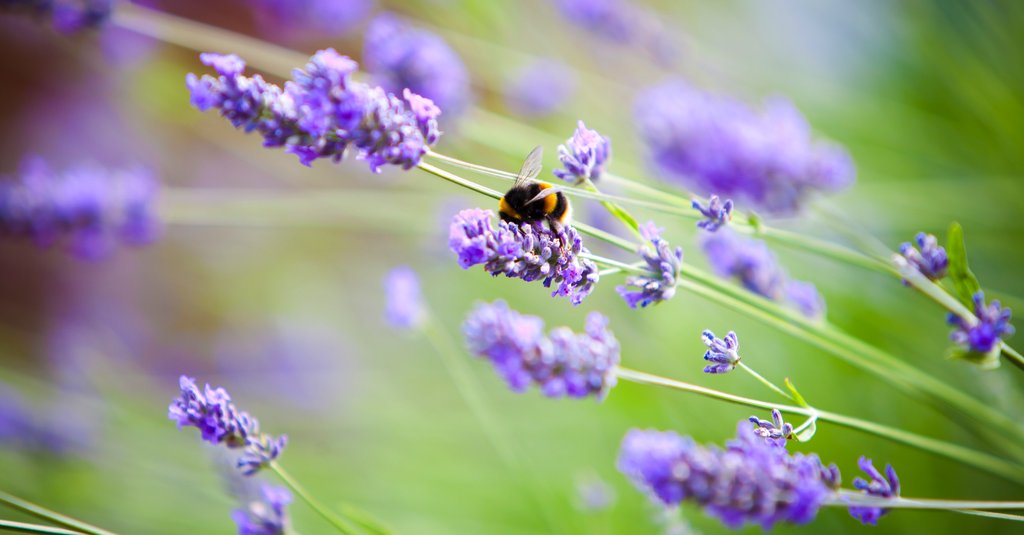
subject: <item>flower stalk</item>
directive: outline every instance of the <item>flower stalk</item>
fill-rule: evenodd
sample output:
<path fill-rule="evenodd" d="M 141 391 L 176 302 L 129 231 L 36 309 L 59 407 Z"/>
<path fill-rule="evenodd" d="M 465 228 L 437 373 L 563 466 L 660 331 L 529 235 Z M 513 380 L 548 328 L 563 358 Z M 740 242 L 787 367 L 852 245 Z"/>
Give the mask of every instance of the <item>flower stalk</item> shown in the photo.
<path fill-rule="evenodd" d="M 0 490 L 0 503 L 29 515 L 71 530 L 71 533 L 80 533 L 88 535 L 116 535 L 115 533 L 63 514 L 51 510 Z"/>

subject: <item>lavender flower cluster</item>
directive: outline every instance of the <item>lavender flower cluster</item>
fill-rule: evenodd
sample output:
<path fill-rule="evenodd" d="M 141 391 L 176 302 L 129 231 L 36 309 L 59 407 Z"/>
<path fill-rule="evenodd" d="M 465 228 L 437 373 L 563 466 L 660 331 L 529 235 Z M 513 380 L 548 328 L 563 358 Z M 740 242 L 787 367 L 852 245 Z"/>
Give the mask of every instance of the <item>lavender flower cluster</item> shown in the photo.
<path fill-rule="evenodd" d="M 501 300 L 491 304 L 481 304 L 472 311 L 462 327 L 470 352 L 488 358 L 513 391 L 523 392 L 532 384 L 537 384 L 545 396 L 582 398 L 592 396 L 602 400 L 616 383 L 616 371 L 619 361 L 619 345 L 613 334 L 607 329 L 608 319 L 595 311 L 587 317 L 585 333 L 576 334 L 566 327 L 555 328 L 545 335 L 543 319 L 535 316 L 523 315 L 511 309 Z"/>
<path fill-rule="evenodd" d="M 721 374 L 731 372 L 739 363 L 741 358 L 738 352 L 739 345 L 738 338 L 735 332 L 729 331 L 725 337 L 720 339 L 711 330 L 703 330 L 702 335 L 702 341 L 707 348 L 703 358 L 712 363 L 704 368 L 704 373 L 713 374 Z"/>
<path fill-rule="evenodd" d="M 554 169 L 553 174 L 560 179 L 576 184 L 584 183 L 588 181 L 595 182 L 599 179 L 611 155 L 610 139 L 599 134 L 596 130 L 588 129 L 581 119 L 573 136 L 558 148 L 559 161 L 563 164 L 563 169 Z"/>
<path fill-rule="evenodd" d="M 180 396 L 169 405 L 168 414 L 169 419 L 176 421 L 179 428 L 190 426 L 199 429 L 203 440 L 215 445 L 222 444 L 229 448 L 243 450 L 236 464 L 244 475 L 251 475 L 268 465 L 278 457 L 286 444 L 288 438 L 283 435 L 276 438 L 268 434 L 260 433 L 258 421 L 246 412 L 237 410 L 225 388 L 212 388 L 208 383 L 203 390 L 199 388 L 194 379 L 183 375 L 179 378 Z"/>
<path fill-rule="evenodd" d="M 617 466 L 638 487 L 666 506 L 676 506 L 684 500 L 692 500 L 731 528 L 738 528 L 747 523 L 759 524 L 766 530 L 780 522 L 803 524 L 814 519 L 819 508 L 834 495 L 840 484 L 840 473 L 834 465 L 825 466 L 816 455 L 789 454 L 784 447 L 765 440 L 744 421 L 738 425 L 736 438 L 728 443 L 725 449 L 699 446 L 689 437 L 682 437 L 672 431 L 632 430 L 623 438 Z"/>
<path fill-rule="evenodd" d="M 417 328 L 426 320 L 426 312 L 422 298 L 419 280 L 415 272 L 409 266 L 399 266 L 390 271 L 386 276 L 384 281 L 385 293 L 385 314 L 388 321 L 395 328 L 405 330 Z"/>
<path fill-rule="evenodd" d="M 792 104 L 784 100 L 769 101 L 760 113 L 737 101 L 705 93 L 682 82 L 672 81 L 650 88 L 637 97 L 634 108 L 636 126 L 656 168 L 663 176 L 703 195 L 716 194 L 730 197 L 750 206 L 771 214 L 790 214 L 799 210 L 814 193 L 836 193 L 853 183 L 855 170 L 847 153 L 839 146 L 813 140 L 806 120 Z"/>
<path fill-rule="evenodd" d="M 871 460 L 862 456 L 858 462 L 858 466 L 872 479 L 868 481 L 860 477 L 856 477 L 853 482 L 854 487 L 868 495 L 881 498 L 889 498 L 900 497 L 900 481 L 893 467 L 889 463 L 885 467 L 885 473 L 884 477 L 874 466 Z M 852 506 L 849 509 L 850 514 L 865 524 L 876 525 L 881 516 L 885 515 L 890 510 L 876 507 Z"/>
<path fill-rule="evenodd" d="M 289 533 L 289 519 L 286 508 L 292 500 L 292 495 L 287 489 L 266 484 L 260 486 L 260 495 L 258 499 L 251 500 L 242 508 L 236 510 L 232 513 L 232 517 L 238 528 L 238 535 L 284 535 Z"/>
<path fill-rule="evenodd" d="M 978 321 L 970 322 L 953 313 L 949 313 L 947 322 L 957 328 L 949 336 L 952 341 L 964 347 L 970 351 L 983 354 L 988 353 L 998 348 L 1003 338 L 1012 335 L 1016 329 L 1009 323 L 1012 316 L 1011 308 L 1004 308 L 998 300 L 994 300 L 986 306 L 983 292 L 979 291 L 973 295 L 974 313 Z"/>
<path fill-rule="evenodd" d="M 647 265 L 650 275 L 631 275 L 626 278 L 624 286 L 620 286 L 615 289 L 631 308 L 644 307 L 670 299 L 675 295 L 677 282 L 682 265 L 683 251 L 681 247 L 671 248 L 667 241 L 661 238 L 661 229 L 657 228 L 652 221 L 640 227 L 640 234 L 649 242 L 650 247 L 644 246 L 638 251 Z"/>
<path fill-rule="evenodd" d="M 351 146 L 358 158 L 366 160 L 375 173 L 388 163 L 407 169 L 415 166 L 441 135 L 436 122 L 441 110 L 432 101 L 408 90 L 399 98 L 381 88 L 350 80 L 359 65 L 330 48 L 317 52 L 303 70 L 295 70 L 293 81 L 286 82 L 284 89 L 266 82 L 261 76 L 244 77 L 245 62 L 236 55 L 200 54 L 203 63 L 214 68 L 218 76 L 188 74 L 186 82 L 191 94 L 192 104 L 201 111 L 216 109 L 237 128 L 262 134 L 265 147 L 282 147 L 299 157 L 301 163 L 308 165 L 320 157 L 339 161 Z"/>
<path fill-rule="evenodd" d="M 504 100 L 507 107 L 520 116 L 531 118 L 547 116 L 560 110 L 576 90 L 577 81 L 571 67 L 559 61 L 551 59 L 541 59 L 530 62 L 516 71 L 504 85 Z"/>
<path fill-rule="evenodd" d="M 579 257 L 580 253 L 588 252 L 576 230 L 565 224 L 552 229 L 542 221 L 517 223 L 500 221 L 495 229 L 492 224 L 494 213 L 489 210 L 469 209 L 457 213 L 450 226 L 449 247 L 458 257 L 458 264 L 464 269 L 480 264 L 493 276 L 502 275 L 527 281 L 542 280 L 545 287 L 558 284 L 551 296 L 569 297 L 572 304 L 578 305 L 590 294 L 599 279 L 597 267 L 593 262 Z"/>
<path fill-rule="evenodd" d="M 406 89 L 430 99 L 449 115 L 454 116 L 467 107 L 470 101 L 469 75 L 461 59 L 441 37 L 425 30 L 415 28 L 393 14 L 385 13 L 374 18 L 366 32 L 363 57 L 366 70 L 372 75 L 372 81 L 390 93 L 399 94 Z"/>
<path fill-rule="evenodd" d="M 0 0 L 0 12 L 8 12 L 23 13 L 38 19 L 48 18 L 56 30 L 65 33 L 71 33 L 86 29 L 96 28 L 102 25 L 109 19 L 113 9 L 113 0 Z"/>
<path fill-rule="evenodd" d="M 749 291 L 775 301 L 785 302 L 809 318 L 821 318 L 825 312 L 825 302 L 813 284 L 790 279 L 778 262 L 777 258 L 763 241 L 744 237 L 728 229 L 724 229 L 718 232 L 704 234 L 701 244 L 714 272 L 722 277 L 735 278 Z"/>
<path fill-rule="evenodd" d="M 677 58 L 679 51 L 671 33 L 663 26 L 657 13 L 643 9 L 628 0 L 554 0 L 555 6 L 566 21 L 609 41 L 640 47 L 649 53 L 653 59 L 663 65 L 671 66 Z"/>
<path fill-rule="evenodd" d="M 141 246 L 151 243 L 159 236 L 161 227 L 155 212 L 155 202 L 159 184 L 151 171 L 141 167 L 112 171 L 89 165 L 74 166 L 60 173 L 53 171 L 40 157 L 27 157 L 22 163 L 17 177 L 0 179 L 0 234 L 25 238 L 44 248 L 61 243 L 76 257 L 91 260 L 104 258 L 114 251 L 117 242 L 131 246 Z"/>
<path fill-rule="evenodd" d="M 705 218 L 697 223 L 697 227 L 710 232 L 716 231 L 731 220 L 734 205 L 732 200 L 728 199 L 723 202 L 717 195 L 711 195 L 706 206 L 696 199 L 692 200 L 692 207 L 700 212 Z"/>
<path fill-rule="evenodd" d="M 948 257 L 945 249 L 938 245 L 938 241 L 934 235 L 921 232 L 916 235 L 915 240 L 917 247 L 908 242 L 901 244 L 899 250 L 901 255 L 924 276 L 931 280 L 936 281 L 945 278 L 948 266 Z"/>

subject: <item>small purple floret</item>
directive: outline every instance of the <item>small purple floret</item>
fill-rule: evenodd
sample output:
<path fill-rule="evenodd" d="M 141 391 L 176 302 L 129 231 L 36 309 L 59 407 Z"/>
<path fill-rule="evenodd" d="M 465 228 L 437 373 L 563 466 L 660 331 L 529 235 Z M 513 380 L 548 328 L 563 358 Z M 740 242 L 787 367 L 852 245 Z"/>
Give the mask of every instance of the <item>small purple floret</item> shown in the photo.
<path fill-rule="evenodd" d="M 563 168 L 553 170 L 553 174 L 560 179 L 576 184 L 588 181 L 596 182 L 600 177 L 611 155 L 610 140 L 596 131 L 587 128 L 581 119 L 573 136 L 558 148 L 559 159 L 562 164 Z"/>
<path fill-rule="evenodd" d="M 936 236 L 922 232 L 916 235 L 915 240 L 917 247 L 910 243 L 903 243 L 900 247 L 900 254 L 923 275 L 929 279 L 935 281 L 942 279 L 946 276 L 948 265 L 948 257 L 944 248 L 938 245 Z"/>
<path fill-rule="evenodd" d="M 871 460 L 863 456 L 858 460 L 858 465 L 872 480 L 868 481 L 860 477 L 854 479 L 853 484 L 856 489 L 864 491 L 867 495 L 883 498 L 889 498 L 900 497 L 900 484 L 897 474 L 890 464 L 886 464 L 884 476 L 874 467 Z M 864 507 L 850 506 L 849 513 L 864 524 L 877 525 L 878 520 L 890 511 L 889 509 L 874 507 Z"/>
<path fill-rule="evenodd" d="M 761 419 L 755 416 L 751 416 L 747 419 L 755 425 L 754 432 L 768 443 L 780 447 L 785 447 L 787 440 L 793 438 L 794 429 L 792 425 L 783 421 L 782 413 L 777 409 L 772 409 L 772 421 Z"/>
<path fill-rule="evenodd" d="M 400 266 L 391 270 L 384 279 L 385 295 L 385 314 L 388 321 L 395 328 L 405 330 L 414 329 L 420 326 L 426 317 L 418 276 L 414 270 L 407 266 Z"/>
<path fill-rule="evenodd" d="M 712 331 L 705 329 L 702 333 L 702 341 L 708 348 L 704 355 L 703 359 L 712 363 L 712 364 L 705 367 L 704 372 L 710 374 L 720 374 L 727 373 L 733 370 L 740 361 L 741 357 L 738 353 L 738 337 L 735 332 L 729 331 L 725 337 L 720 339 L 716 337 Z"/>
<path fill-rule="evenodd" d="M 585 333 L 576 334 L 566 327 L 555 328 L 545 335 L 543 321 L 539 317 L 523 315 L 511 309 L 501 300 L 491 304 L 478 305 L 469 315 L 462 328 L 470 351 L 476 355 L 489 358 L 495 369 L 513 391 L 522 393 L 532 384 L 537 385 L 545 396 L 583 398 L 592 396 L 602 400 L 616 383 L 616 371 L 619 361 L 619 344 L 607 327 L 608 319 L 595 311 L 587 317 Z"/>
<path fill-rule="evenodd" d="M 292 501 L 292 496 L 286 488 L 263 484 L 260 489 L 260 499 L 251 501 L 243 508 L 235 510 L 231 515 L 238 528 L 238 535 L 285 535 L 288 531 L 289 520 L 286 510 L 287 505 Z"/>
<path fill-rule="evenodd" d="M 1008 337 L 1016 331 L 1009 322 L 1013 313 L 1010 308 L 1004 308 L 998 300 L 994 300 L 986 306 L 983 292 L 979 291 L 973 295 L 974 313 L 978 321 L 972 325 L 952 312 L 948 316 L 948 323 L 956 327 L 949 337 L 952 341 L 973 352 L 982 353 L 987 353 L 998 347 L 1004 337 Z"/>
<path fill-rule="evenodd" d="M 643 246 L 638 252 L 647 264 L 650 275 L 631 275 L 627 277 L 623 286 L 619 286 L 615 289 L 632 309 L 641 308 L 670 299 L 675 295 L 677 283 L 682 266 L 683 252 L 681 247 L 671 248 L 667 241 L 661 238 L 661 229 L 657 228 L 652 221 L 640 226 L 640 234 L 649 241 L 651 247 Z"/>
<path fill-rule="evenodd" d="M 699 211 L 706 219 L 702 220 L 697 223 L 697 227 L 706 230 L 710 232 L 714 232 L 731 220 L 734 205 L 732 200 L 728 199 L 723 202 L 717 195 L 711 195 L 709 199 L 706 207 L 695 198 L 692 202 L 692 207 Z"/>

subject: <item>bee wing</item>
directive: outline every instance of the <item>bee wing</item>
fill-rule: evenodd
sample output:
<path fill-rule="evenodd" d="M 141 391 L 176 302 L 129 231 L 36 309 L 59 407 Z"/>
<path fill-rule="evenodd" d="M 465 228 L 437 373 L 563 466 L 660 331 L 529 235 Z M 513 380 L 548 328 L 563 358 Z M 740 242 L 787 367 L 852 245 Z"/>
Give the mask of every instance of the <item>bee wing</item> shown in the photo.
<path fill-rule="evenodd" d="M 513 187 L 520 187 L 526 185 L 537 177 L 540 173 L 542 169 L 542 165 L 543 147 L 539 145 L 532 150 L 526 158 L 517 176 Z"/>
<path fill-rule="evenodd" d="M 528 205 L 545 198 L 551 195 L 561 192 L 563 188 L 555 186 L 553 186 L 542 190 L 536 195 L 524 204 Z"/>

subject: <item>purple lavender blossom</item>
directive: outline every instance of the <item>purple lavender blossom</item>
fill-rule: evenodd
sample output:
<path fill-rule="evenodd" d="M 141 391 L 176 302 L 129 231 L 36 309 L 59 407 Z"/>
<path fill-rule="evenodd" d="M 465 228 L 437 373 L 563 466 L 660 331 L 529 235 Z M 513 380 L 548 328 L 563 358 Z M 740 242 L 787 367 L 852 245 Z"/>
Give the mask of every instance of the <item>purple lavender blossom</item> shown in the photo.
<path fill-rule="evenodd" d="M 705 329 L 702 333 L 702 341 L 708 348 L 703 357 L 705 360 L 714 363 L 704 368 L 704 373 L 713 374 L 720 374 L 727 373 L 733 370 L 740 361 L 741 357 L 738 353 L 738 336 L 732 331 L 728 332 L 724 338 L 720 339 L 716 337 L 712 331 Z"/>
<path fill-rule="evenodd" d="M 670 299 L 675 295 L 677 282 L 682 265 L 683 251 L 681 247 L 671 249 L 667 241 L 661 238 L 660 233 L 662 229 L 657 228 L 652 221 L 640 227 L 640 234 L 651 243 L 651 247 L 643 246 L 638 252 L 646 263 L 651 275 L 631 275 L 627 277 L 623 286 L 619 286 L 615 289 L 631 308 L 643 307 Z"/>
<path fill-rule="evenodd" d="M 282 33 L 308 36 L 312 32 L 332 37 L 342 36 L 352 30 L 370 14 L 374 4 L 374 0 L 252 0 L 257 22 L 269 33 Z"/>
<path fill-rule="evenodd" d="M 616 383 L 616 371 L 619 361 L 619 343 L 607 328 L 608 318 L 594 311 L 587 318 L 585 334 L 576 334 L 566 327 L 555 328 L 545 335 L 543 320 L 539 317 L 523 315 L 511 309 L 501 300 L 494 303 L 478 305 L 469 315 L 462 328 L 470 351 L 476 355 L 489 358 L 497 371 L 514 392 L 523 392 L 532 384 L 538 385 L 545 396 L 584 398 L 590 395 L 602 400 Z"/>
<path fill-rule="evenodd" d="M 727 228 L 713 233 L 703 233 L 701 244 L 714 272 L 721 277 L 736 278 L 747 290 L 771 300 L 786 303 L 808 317 L 813 319 L 822 317 L 825 312 L 825 302 L 812 283 L 798 281 L 790 279 L 779 264 L 777 258 L 764 241 L 742 236 Z"/>
<path fill-rule="evenodd" d="M 771 413 L 773 417 L 771 421 L 761 419 L 756 416 L 751 416 L 747 419 L 755 425 L 754 432 L 768 443 L 778 447 L 785 447 L 787 440 L 793 438 L 794 429 L 792 425 L 783 421 L 782 413 L 777 409 L 773 409 Z"/>
<path fill-rule="evenodd" d="M 418 328 L 426 318 L 422 298 L 419 280 L 416 272 L 407 266 L 401 266 L 393 269 L 386 275 L 384 283 L 385 289 L 386 317 L 389 323 L 396 328 L 405 330 Z"/>
<path fill-rule="evenodd" d="M 741 102 L 704 93 L 679 81 L 673 81 L 651 88 L 638 96 L 634 109 L 635 120 L 641 137 L 648 147 L 653 164 L 664 177 L 699 193 L 727 196 L 771 214 L 790 214 L 798 211 L 814 193 L 835 193 L 849 186 L 854 180 L 854 168 L 847 153 L 840 147 L 813 139 L 807 122 L 791 103 L 780 99 L 768 101 L 761 112 L 757 112 Z"/>
<path fill-rule="evenodd" d="M 833 466 L 825 467 L 816 455 L 789 454 L 785 448 L 767 443 L 744 421 L 739 424 L 736 438 L 728 443 L 726 449 L 699 446 L 689 437 L 681 437 L 674 432 L 632 429 L 623 439 L 617 466 L 637 487 L 669 508 L 689 499 L 703 506 L 706 512 L 717 517 L 729 528 L 739 528 L 745 523 L 757 523 L 767 530 L 779 522 L 803 524 L 813 520 L 819 508 L 833 493 L 838 481 L 838 470 Z"/>
<path fill-rule="evenodd" d="M 235 510 L 232 514 L 232 518 L 238 527 L 238 535 L 285 535 L 288 531 L 289 521 L 286 508 L 293 498 L 286 488 L 263 484 L 260 489 L 260 499 L 251 501 L 243 508 Z"/>
<path fill-rule="evenodd" d="M 559 159 L 564 169 L 553 169 L 553 174 L 560 179 L 576 184 L 588 181 L 596 182 L 600 177 L 611 155 L 610 139 L 601 135 L 595 130 L 588 129 L 582 120 L 579 120 L 577 128 L 571 138 L 558 147 Z"/>
<path fill-rule="evenodd" d="M 948 258 L 945 249 L 939 245 L 935 236 L 920 231 L 915 238 L 918 248 L 908 242 L 901 245 L 899 250 L 901 255 L 924 276 L 931 280 L 936 281 L 945 278 L 948 266 Z"/>
<path fill-rule="evenodd" d="M 709 232 L 714 232 L 731 220 L 733 208 L 733 202 L 730 198 L 722 202 L 717 195 L 711 195 L 705 208 L 697 198 L 692 201 L 692 207 L 700 212 L 706 219 L 702 220 L 697 223 L 697 227 L 705 230 Z"/>
<path fill-rule="evenodd" d="M 974 313 L 978 321 L 973 325 L 957 315 L 952 313 L 948 315 L 948 323 L 956 327 L 949 337 L 952 341 L 964 347 L 970 351 L 984 354 L 998 348 L 1003 338 L 1012 335 L 1016 329 L 1009 323 L 1012 313 L 1011 308 L 1003 308 L 999 300 L 994 300 L 986 306 L 983 292 L 979 291 L 973 295 Z"/>
<path fill-rule="evenodd" d="M 89 165 L 80 165 L 56 174 L 39 156 L 23 159 L 17 179 L 0 180 L 0 233 L 29 239 L 44 249 L 60 242 L 74 255 L 84 260 L 97 260 L 108 256 L 119 242 L 131 246 L 141 246 L 152 242 L 158 237 L 161 227 L 155 214 L 155 199 L 159 184 L 151 172 L 141 167 L 112 171 Z"/>
<path fill-rule="evenodd" d="M 49 18 L 54 28 L 63 33 L 72 33 L 83 30 L 97 28 L 103 25 L 109 19 L 113 9 L 113 0 L 2 0 L 0 4 L 0 12 L 10 12 L 23 13 L 38 19 Z"/>
<path fill-rule="evenodd" d="M 507 107 L 519 116 L 530 118 L 535 118 L 550 115 L 562 109 L 576 89 L 577 81 L 571 66 L 553 59 L 538 59 L 517 70 L 504 87 L 504 99 Z"/>
<path fill-rule="evenodd" d="M 406 89 L 430 99 L 452 116 L 458 115 L 468 104 L 470 99 L 469 76 L 466 68 L 461 59 L 441 37 L 423 29 L 415 28 L 391 13 L 383 13 L 373 18 L 365 36 L 363 59 L 366 69 L 372 76 L 374 82 L 389 92 L 398 94 Z"/>
<path fill-rule="evenodd" d="M 853 482 L 855 488 L 863 491 L 869 495 L 884 498 L 900 497 L 900 482 L 894 469 L 890 464 L 886 464 L 884 476 L 874 467 L 871 460 L 862 456 L 858 462 L 858 466 L 871 478 L 870 482 L 860 477 L 856 477 Z M 878 519 L 888 513 L 889 509 L 874 507 L 866 507 L 850 506 L 849 513 L 864 524 L 877 525 Z"/>
<path fill-rule="evenodd" d="M 265 82 L 261 76 L 243 77 L 245 63 L 237 55 L 201 54 L 201 61 L 217 70 L 218 78 L 205 74 L 201 79 L 190 73 L 186 79 L 193 105 L 201 111 L 215 108 L 236 127 L 248 132 L 256 131 L 263 136 L 265 147 L 285 147 L 286 151 L 297 155 L 301 163 L 308 166 L 316 159 L 329 158 L 337 162 L 352 148 L 358 158 L 367 160 L 372 171 L 378 172 L 383 165 L 390 164 L 409 169 L 418 164 L 430 145 L 439 139 L 437 120 L 440 110 L 430 100 L 408 91 L 400 98 L 379 88 L 352 81 L 350 77 L 358 67 L 355 62 L 330 48 L 317 52 L 303 70 L 295 70 L 293 81 L 286 83 L 284 89 Z"/>
<path fill-rule="evenodd" d="M 642 47 L 652 55 L 653 59 L 666 66 L 671 66 L 678 54 L 677 45 L 661 23 L 659 14 L 649 10 L 642 9 L 627 0 L 554 0 L 554 4 L 566 21 L 584 29 L 596 36 L 612 42 Z"/>
<path fill-rule="evenodd" d="M 588 252 L 576 230 L 565 224 L 553 230 L 542 221 L 518 223 L 499 221 L 497 229 L 492 226 L 493 214 L 490 210 L 470 209 L 459 212 L 451 222 L 449 236 L 449 249 L 458 256 L 458 263 L 464 270 L 479 263 L 494 276 L 502 274 L 510 278 L 520 278 L 526 281 L 542 280 L 545 287 L 550 287 L 553 282 L 558 284 L 551 296 L 569 297 L 572 305 L 577 305 L 588 296 L 599 279 L 597 267 L 593 262 L 579 257 L 580 253 Z"/>
<path fill-rule="evenodd" d="M 246 412 L 237 410 L 228 393 L 222 388 L 212 388 L 208 383 L 202 391 L 192 378 L 182 375 L 179 380 L 181 395 L 169 405 L 168 414 L 169 419 L 176 421 L 179 429 L 188 426 L 199 428 L 203 440 L 215 445 L 222 444 L 229 448 L 244 448 L 238 462 L 238 467 L 244 475 L 252 475 L 278 457 L 286 444 L 287 436 L 276 437 L 260 433 L 258 421 Z"/>

